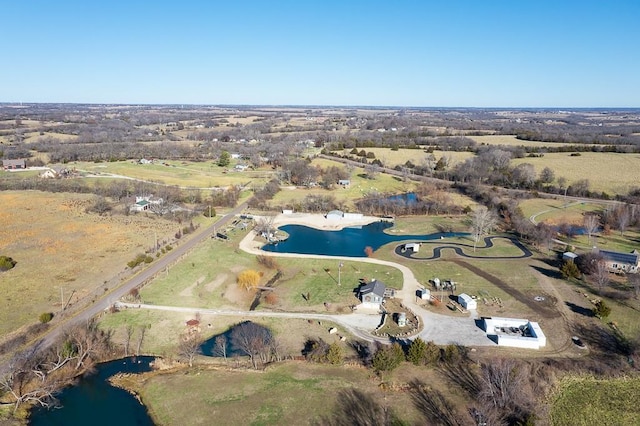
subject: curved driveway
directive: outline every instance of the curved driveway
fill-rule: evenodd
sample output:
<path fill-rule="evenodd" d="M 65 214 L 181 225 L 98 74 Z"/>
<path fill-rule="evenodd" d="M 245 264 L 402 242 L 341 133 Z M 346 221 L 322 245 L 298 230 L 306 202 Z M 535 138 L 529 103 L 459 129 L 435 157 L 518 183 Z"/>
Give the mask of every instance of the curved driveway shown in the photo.
<path fill-rule="evenodd" d="M 476 248 L 481 249 L 489 248 L 493 247 L 493 240 L 497 238 L 508 240 L 522 251 L 522 255 L 518 256 L 492 256 L 494 257 L 470 255 L 463 252 L 462 248 L 472 249 L 474 247 L 468 244 L 454 243 L 440 244 L 433 249 L 433 255 L 429 257 L 424 257 L 418 256 L 412 251 L 404 250 L 406 243 L 396 246 L 395 253 L 400 256 L 410 259 L 417 260 L 434 260 L 441 257 L 441 250 L 448 249 L 454 250 L 457 255 L 463 257 L 473 259 L 489 259 L 493 260 L 516 259 L 520 259 L 527 258 L 532 256 L 532 252 L 519 241 L 515 238 L 511 237 L 497 236 L 489 236 L 484 238 L 485 245 L 481 247 L 476 246 Z M 438 244 L 437 242 L 427 241 L 421 241 L 420 244 Z"/>

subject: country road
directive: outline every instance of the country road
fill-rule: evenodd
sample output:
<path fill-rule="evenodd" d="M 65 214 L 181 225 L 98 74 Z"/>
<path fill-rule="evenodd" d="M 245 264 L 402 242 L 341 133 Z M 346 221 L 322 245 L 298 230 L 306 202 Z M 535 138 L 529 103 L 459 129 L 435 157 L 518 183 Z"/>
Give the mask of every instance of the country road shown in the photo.
<path fill-rule="evenodd" d="M 242 212 L 247 206 L 249 202 L 244 202 L 236 207 L 216 222 L 202 231 L 194 235 L 188 240 L 152 263 L 148 267 L 132 277 L 120 286 L 97 301 L 72 317 L 54 325 L 38 342 L 34 344 L 42 348 L 48 347 L 57 340 L 64 330 L 82 322 L 85 322 L 106 309 L 127 294 L 133 289 L 141 285 L 151 279 L 170 265 L 174 263 L 191 250 L 198 244 L 213 234 L 216 228 L 218 229 L 225 224 L 236 215 Z"/>

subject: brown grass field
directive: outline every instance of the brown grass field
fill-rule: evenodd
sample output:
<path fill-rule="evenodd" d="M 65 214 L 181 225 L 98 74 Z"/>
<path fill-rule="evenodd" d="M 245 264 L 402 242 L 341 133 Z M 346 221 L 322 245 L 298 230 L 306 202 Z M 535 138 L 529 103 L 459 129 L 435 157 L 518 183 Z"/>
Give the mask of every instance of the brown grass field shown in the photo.
<path fill-rule="evenodd" d="M 262 372 L 201 368 L 179 374 L 153 375 L 142 386 L 141 393 L 142 399 L 149 408 L 152 416 L 158 424 L 209 424 L 213 417 L 218 424 L 294 424 L 298 425 L 313 424 L 331 413 L 339 390 L 354 387 L 359 389 L 393 410 L 402 419 L 416 425 L 426 421 L 412 403 L 411 396 L 402 387 L 414 379 L 420 380 L 435 388 L 444 389 L 448 385 L 442 374 L 431 368 L 418 367 L 405 363 L 384 380 L 399 388 L 378 386 L 380 379 L 375 377 L 371 371 L 358 366 L 334 366 L 313 364 L 302 361 L 291 361 L 273 366 Z M 463 399 L 458 390 L 450 390 L 447 396 L 456 404 Z M 188 389 L 178 394 L 172 389 Z"/>
<path fill-rule="evenodd" d="M 528 163 L 533 165 L 537 173 L 547 166 L 554 171 L 556 178 L 562 177 L 566 178 L 569 185 L 581 179 L 588 179 L 590 183 L 590 190 L 607 193 L 611 195 L 628 193 L 631 188 L 638 187 L 640 180 L 640 154 L 599 153 L 585 152 L 579 156 L 573 157 L 568 153 L 549 153 L 537 158 L 524 158 L 512 160 L 512 165 Z"/>
<path fill-rule="evenodd" d="M 101 287 L 126 268 L 126 263 L 153 244 L 155 234 L 160 239 L 169 239 L 180 225 L 161 219 L 142 215 L 120 216 L 102 216 L 86 213 L 85 209 L 92 204 L 93 195 L 59 194 L 30 191 L 7 191 L 0 194 L 0 254 L 11 257 L 18 262 L 13 269 L 0 273 L 0 337 L 26 324 L 36 322 L 39 314 L 43 312 L 59 312 L 61 305 L 61 288 L 66 299 L 74 292 L 71 303 Z"/>

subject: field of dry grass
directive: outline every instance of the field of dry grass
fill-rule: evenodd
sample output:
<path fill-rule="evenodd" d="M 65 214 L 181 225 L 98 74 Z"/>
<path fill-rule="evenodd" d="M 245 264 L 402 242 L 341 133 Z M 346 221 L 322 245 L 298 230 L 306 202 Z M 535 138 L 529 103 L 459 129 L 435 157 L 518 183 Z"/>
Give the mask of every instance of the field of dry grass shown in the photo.
<path fill-rule="evenodd" d="M 161 163 L 147 164 L 143 165 L 130 161 L 95 163 L 85 162 L 71 163 L 70 166 L 82 171 L 94 174 L 116 174 L 139 180 L 158 182 L 170 185 L 195 187 L 199 188 L 224 187 L 232 185 L 252 183 L 258 184 L 266 182 L 273 177 L 273 172 L 266 168 L 262 170 L 238 172 L 232 170 L 234 162 L 229 166 L 230 170 L 226 171 L 212 162 L 195 162 L 165 161 Z"/>
<path fill-rule="evenodd" d="M 599 192 L 603 191 L 611 195 L 628 193 L 631 188 L 638 187 L 640 180 L 640 154 L 599 153 L 585 152 L 578 156 L 572 156 L 568 153 L 547 153 L 544 157 L 513 159 L 512 165 L 528 163 L 533 165 L 537 173 L 547 166 L 554 171 L 556 178 L 562 177 L 566 178 L 568 186 L 582 179 L 588 179 L 590 183 L 590 190 Z"/>
<path fill-rule="evenodd" d="M 421 165 L 428 154 L 420 149 L 399 149 L 395 151 L 388 148 L 379 148 L 373 147 L 371 148 L 359 148 L 358 151 L 363 149 L 367 152 L 374 152 L 375 158 L 381 160 L 383 164 L 387 167 L 393 168 L 397 165 L 404 165 L 408 160 L 414 164 Z M 475 155 L 469 152 L 443 151 L 435 150 L 433 154 L 437 160 L 443 156 L 447 156 L 451 158 L 450 167 L 453 167 L 458 163 L 462 162 Z M 349 155 L 350 150 L 346 149 L 342 154 Z"/>
<path fill-rule="evenodd" d="M 566 143 L 552 142 L 530 141 L 517 139 L 515 135 L 488 135 L 484 136 L 466 136 L 479 144 L 490 145 L 519 146 L 535 148 L 550 147 L 555 147 L 563 145 L 571 145 Z"/>
<path fill-rule="evenodd" d="M 39 314 L 43 312 L 59 312 L 61 305 L 61 288 L 67 299 L 74 291 L 71 304 L 102 286 L 125 269 L 127 262 L 153 244 L 155 234 L 160 239 L 169 239 L 176 231 L 179 225 L 162 219 L 140 215 L 130 216 L 102 216 L 86 213 L 86 208 L 92 204 L 93 195 L 57 194 L 32 191 L 6 191 L 0 194 L 0 254 L 11 257 L 18 262 L 13 269 L 0 273 L 0 336 L 29 323 L 36 322 Z"/>
<path fill-rule="evenodd" d="M 398 417 L 409 424 L 424 424 L 429 421 L 422 416 L 412 401 L 411 394 L 405 390 L 411 380 L 419 380 L 435 388 L 444 389 L 448 386 L 443 374 L 432 368 L 418 367 L 405 363 L 388 377 L 387 381 L 391 386 L 377 386 L 380 382 L 370 371 L 359 366 L 337 366 L 310 364 L 299 360 L 275 365 L 262 372 L 202 368 L 180 374 L 153 375 L 143 386 L 141 396 L 157 424 L 208 424 L 213 417 L 218 424 L 250 424 L 254 425 L 281 424 L 314 424 L 330 414 L 336 403 L 337 392 L 341 389 L 356 388 L 369 395 L 384 406 L 390 407 Z M 464 400 L 459 389 L 450 389 L 446 397 L 462 409 Z M 177 394 L 174 389 L 185 389 Z"/>

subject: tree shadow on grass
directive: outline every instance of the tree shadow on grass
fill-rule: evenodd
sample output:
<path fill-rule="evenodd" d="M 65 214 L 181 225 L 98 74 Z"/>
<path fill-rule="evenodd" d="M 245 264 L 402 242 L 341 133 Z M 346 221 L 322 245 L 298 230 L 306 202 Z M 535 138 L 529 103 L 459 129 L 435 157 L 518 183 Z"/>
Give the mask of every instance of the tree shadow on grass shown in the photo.
<path fill-rule="evenodd" d="M 573 312 L 589 317 L 593 317 L 594 315 L 593 310 L 588 308 L 583 307 L 575 304 L 571 302 L 566 301 L 565 303 L 568 308 Z"/>
<path fill-rule="evenodd" d="M 561 273 L 557 270 L 553 269 L 540 267 L 531 265 L 531 269 L 532 268 L 538 272 L 550 278 L 557 279 L 561 279 L 562 277 Z"/>
<path fill-rule="evenodd" d="M 458 426 L 463 424 L 460 413 L 456 409 L 449 399 L 443 394 L 437 390 L 426 386 L 424 383 L 416 379 L 410 383 L 411 388 L 410 393 L 414 405 L 422 415 L 428 424 L 448 426 Z"/>

